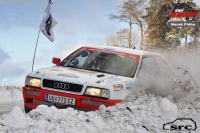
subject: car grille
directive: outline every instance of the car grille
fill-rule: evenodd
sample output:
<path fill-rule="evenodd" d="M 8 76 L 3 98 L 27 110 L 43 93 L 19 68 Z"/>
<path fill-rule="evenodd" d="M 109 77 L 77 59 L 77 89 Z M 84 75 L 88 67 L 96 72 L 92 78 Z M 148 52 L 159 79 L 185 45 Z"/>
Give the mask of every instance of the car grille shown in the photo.
<path fill-rule="evenodd" d="M 44 79 L 43 82 L 43 87 L 45 87 L 53 89 L 65 91 L 72 92 L 80 93 L 82 91 L 83 85 L 81 85 L 70 83 L 57 81 Z"/>

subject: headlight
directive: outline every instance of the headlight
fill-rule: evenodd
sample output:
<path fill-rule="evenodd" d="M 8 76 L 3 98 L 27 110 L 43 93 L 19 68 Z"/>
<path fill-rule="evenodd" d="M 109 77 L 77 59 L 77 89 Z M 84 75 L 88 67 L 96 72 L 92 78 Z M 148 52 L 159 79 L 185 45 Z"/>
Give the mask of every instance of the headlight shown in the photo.
<path fill-rule="evenodd" d="M 41 85 L 41 79 L 37 78 L 30 77 L 26 77 L 25 85 L 36 87 L 40 87 Z"/>
<path fill-rule="evenodd" d="M 109 98 L 110 94 L 108 89 L 104 89 L 92 87 L 87 87 L 87 88 L 84 94 L 86 95 L 97 96 L 98 97 Z"/>

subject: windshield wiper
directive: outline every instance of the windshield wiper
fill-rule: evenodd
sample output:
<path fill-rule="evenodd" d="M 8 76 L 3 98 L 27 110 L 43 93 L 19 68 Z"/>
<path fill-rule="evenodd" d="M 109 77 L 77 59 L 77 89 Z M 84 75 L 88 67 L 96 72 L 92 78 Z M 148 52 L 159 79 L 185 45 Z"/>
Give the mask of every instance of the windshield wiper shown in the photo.
<path fill-rule="evenodd" d="M 76 66 L 71 66 L 67 65 L 69 66 L 64 66 L 67 67 L 73 68 L 84 69 Z"/>

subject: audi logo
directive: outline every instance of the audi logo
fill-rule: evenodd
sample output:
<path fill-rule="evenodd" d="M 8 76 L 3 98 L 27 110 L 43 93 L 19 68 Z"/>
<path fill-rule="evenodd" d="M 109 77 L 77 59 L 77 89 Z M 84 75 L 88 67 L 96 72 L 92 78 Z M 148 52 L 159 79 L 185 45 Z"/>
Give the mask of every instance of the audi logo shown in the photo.
<path fill-rule="evenodd" d="M 55 82 L 54 84 L 54 88 L 67 90 L 67 88 L 68 90 L 70 86 L 68 85 L 70 84 L 64 83 Z"/>

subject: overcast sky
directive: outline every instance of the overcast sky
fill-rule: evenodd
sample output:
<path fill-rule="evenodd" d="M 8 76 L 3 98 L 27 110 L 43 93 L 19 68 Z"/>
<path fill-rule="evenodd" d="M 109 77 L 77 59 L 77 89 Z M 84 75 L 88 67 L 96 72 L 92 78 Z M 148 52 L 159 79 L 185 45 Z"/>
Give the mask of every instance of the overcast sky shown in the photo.
<path fill-rule="evenodd" d="M 35 61 L 34 70 L 44 67 L 53 66 L 52 62 L 51 64 L 52 57 L 59 57 L 62 59 L 66 56 L 71 52 L 80 46 L 84 45 L 88 45 L 99 44 L 104 45 L 106 37 L 128 26 L 122 23 L 118 23 L 118 21 L 110 20 L 108 19 L 108 15 L 116 12 L 116 7 L 121 4 L 125 0 L 52 0 L 53 4 L 51 9 L 54 19 L 59 23 L 55 26 L 54 31 L 55 40 L 52 44 L 43 34 L 40 34 Z M 44 14 L 44 10 L 47 6 L 48 0 L 0 0 L 0 86 L 5 85 L 18 85 L 22 86 L 24 84 L 24 80 L 26 76 L 31 70 L 34 51 L 37 38 L 39 30 L 39 26 L 42 20 Z M 200 0 L 193 0 L 199 5 L 200 5 Z M 133 28 L 137 30 L 138 26 Z"/>

